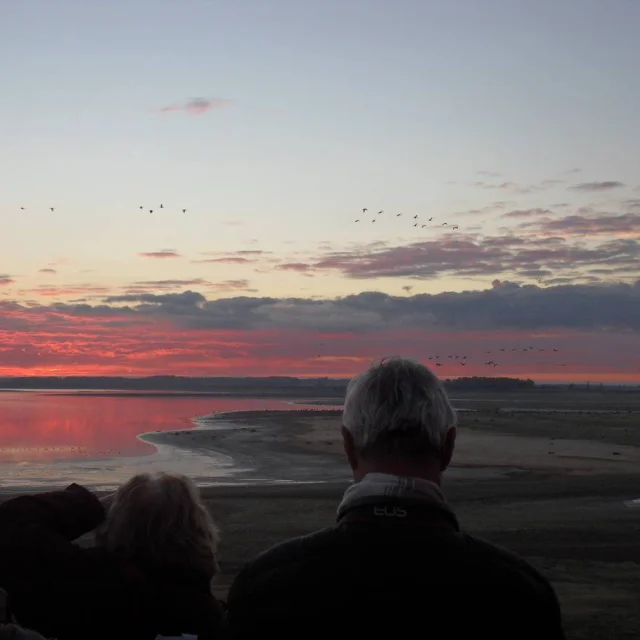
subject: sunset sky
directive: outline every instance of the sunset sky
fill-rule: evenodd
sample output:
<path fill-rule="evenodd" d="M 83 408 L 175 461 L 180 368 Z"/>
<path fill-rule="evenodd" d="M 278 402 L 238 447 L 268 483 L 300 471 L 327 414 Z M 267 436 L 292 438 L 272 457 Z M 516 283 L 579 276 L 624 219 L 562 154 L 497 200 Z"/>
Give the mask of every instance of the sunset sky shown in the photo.
<path fill-rule="evenodd" d="M 3 86 L 0 115 L 0 375 L 353 375 L 379 356 L 399 354 L 440 363 L 438 376 L 509 375 L 544 381 L 640 382 L 640 3 L 629 0 L 322 0 L 135 0 L 103 2 L 80 0 L 22 0 L 0 3 L 0 64 Z"/>

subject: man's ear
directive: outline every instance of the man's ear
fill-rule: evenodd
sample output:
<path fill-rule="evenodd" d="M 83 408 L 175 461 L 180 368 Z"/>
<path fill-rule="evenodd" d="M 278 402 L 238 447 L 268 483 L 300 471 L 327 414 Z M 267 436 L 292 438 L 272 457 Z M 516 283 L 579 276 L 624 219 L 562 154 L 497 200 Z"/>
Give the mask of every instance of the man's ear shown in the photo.
<path fill-rule="evenodd" d="M 356 448 L 354 443 L 353 438 L 349 431 L 342 425 L 341 430 L 343 441 L 344 450 L 350 467 L 354 473 L 358 466 L 358 459 L 356 453 Z"/>
<path fill-rule="evenodd" d="M 457 433 L 456 427 L 451 427 L 448 431 L 445 440 L 443 450 L 443 454 L 441 460 L 441 471 L 445 471 L 448 467 L 451 461 L 453 455 Z"/>

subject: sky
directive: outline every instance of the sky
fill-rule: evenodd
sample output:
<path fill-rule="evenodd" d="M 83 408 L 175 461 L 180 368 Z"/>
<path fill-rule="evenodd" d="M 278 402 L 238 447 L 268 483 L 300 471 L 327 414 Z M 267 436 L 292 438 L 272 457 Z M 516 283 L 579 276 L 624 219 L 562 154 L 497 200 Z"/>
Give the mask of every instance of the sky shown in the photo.
<path fill-rule="evenodd" d="M 509 375 L 544 381 L 640 382 L 640 41 L 640 4 L 634 0 L 448 0 L 234 0 L 131 0 L 105 3 L 82 0 L 0 0 L 0 73 L 4 88 L 0 109 L 0 375 L 251 375 L 351 376 L 381 356 L 404 355 L 429 363 L 440 376 Z"/>

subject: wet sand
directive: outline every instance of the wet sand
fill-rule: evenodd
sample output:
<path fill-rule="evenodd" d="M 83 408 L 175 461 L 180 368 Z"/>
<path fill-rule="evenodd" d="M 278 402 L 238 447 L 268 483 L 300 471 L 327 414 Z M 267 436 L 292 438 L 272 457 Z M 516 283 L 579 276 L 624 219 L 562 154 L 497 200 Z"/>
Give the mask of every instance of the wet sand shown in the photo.
<path fill-rule="evenodd" d="M 452 469 L 445 476 L 444 489 L 465 530 L 523 555 L 551 579 L 561 600 L 568 639 L 611 639 L 640 638 L 640 612 L 636 609 L 640 590 L 640 508 L 628 508 L 627 503 L 640 497 L 640 414 L 620 411 L 516 414 L 489 409 L 460 414 L 459 440 Z M 216 581 L 216 591 L 223 597 L 230 581 L 242 564 L 265 548 L 291 536 L 305 534 L 333 523 L 337 504 L 348 483 L 348 474 L 341 450 L 339 412 L 277 411 L 233 413 L 204 420 L 199 429 L 179 435 L 160 434 L 161 440 L 206 450 L 209 446 L 232 454 L 240 448 L 246 462 L 256 465 L 255 475 L 285 479 L 325 480 L 323 484 L 203 488 L 206 501 L 223 528 L 222 573 Z M 294 462 L 305 469 L 292 469 Z"/>
<path fill-rule="evenodd" d="M 564 473 L 613 474 L 640 474 L 640 412 L 531 412 L 516 413 L 491 409 L 460 412 L 455 456 L 447 477 L 454 479 L 487 477 L 526 471 L 560 471 Z M 232 412 L 198 419 L 198 428 L 187 431 L 160 432 L 141 436 L 148 442 L 203 453 L 209 451 L 231 456 L 239 467 L 253 469 L 236 476 L 242 482 L 270 479 L 286 482 L 348 480 L 348 472 L 342 453 L 340 410 L 302 410 Z"/>

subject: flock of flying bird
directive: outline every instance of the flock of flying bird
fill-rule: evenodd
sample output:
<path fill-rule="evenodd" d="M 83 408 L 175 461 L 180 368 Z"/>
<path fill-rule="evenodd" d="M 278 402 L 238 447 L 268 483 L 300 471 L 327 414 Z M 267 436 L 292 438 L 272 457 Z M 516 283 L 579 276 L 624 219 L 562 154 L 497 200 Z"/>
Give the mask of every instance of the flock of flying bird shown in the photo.
<path fill-rule="evenodd" d="M 499 351 L 493 351 L 495 353 L 523 351 L 521 352 L 543 352 L 547 351 L 552 352 L 557 352 L 560 350 L 556 348 L 549 349 L 539 348 L 537 349 L 531 346 L 522 349 L 514 348 L 500 348 Z M 468 363 L 468 355 L 447 355 L 442 358 L 447 358 L 458 362 L 453 362 L 449 364 L 458 364 L 465 367 Z M 444 365 L 440 360 L 442 356 L 436 355 L 428 357 L 428 360 L 435 360 L 435 366 L 440 367 Z M 497 367 L 498 363 L 493 360 L 487 360 L 483 365 Z M 485 352 L 488 355 L 492 353 L 491 349 Z M 564 363 L 556 365 L 559 366 L 568 366 Z"/>
<path fill-rule="evenodd" d="M 418 221 L 419 217 L 418 215 L 414 215 L 412 219 L 415 221 L 413 225 L 415 227 L 426 228 L 428 224 L 422 224 L 422 222 Z M 459 230 L 459 225 L 451 225 L 451 230 Z M 368 208 L 365 207 L 361 209 L 363 215 L 367 214 Z M 376 213 L 377 216 L 384 214 L 384 210 L 381 210 Z M 450 224 L 447 222 L 443 222 L 440 226 L 447 226 Z M 374 217 L 370 222 L 375 223 L 378 217 Z M 399 217 L 403 216 L 403 213 L 397 213 L 395 217 Z M 433 217 L 430 217 L 426 222 L 433 222 Z M 357 223 L 361 222 L 360 217 L 353 222 Z"/>
<path fill-rule="evenodd" d="M 56 208 L 54 207 L 49 207 L 49 211 L 54 212 L 55 212 Z M 154 209 L 148 209 L 149 214 L 153 214 L 154 213 Z M 188 209 L 184 208 L 185 209 L 181 209 L 182 213 L 187 213 Z M 164 208 L 163 204 L 160 204 L 158 208 L 159 209 L 164 209 Z M 145 209 L 145 208 L 144 204 L 143 206 L 139 206 L 140 211 Z M 26 211 L 26 207 L 20 207 L 21 211 Z"/>
<path fill-rule="evenodd" d="M 416 222 L 412 225 L 415 227 L 426 228 L 428 224 L 423 224 L 418 221 L 419 216 L 414 214 L 413 218 Z M 451 230 L 458 230 L 460 226 L 456 225 L 451 225 Z M 369 211 L 366 207 L 362 209 L 362 213 L 365 214 Z M 148 209 L 148 214 L 153 214 L 155 209 Z M 50 212 L 55 212 L 56 208 L 54 207 L 49 207 Z M 443 222 L 440 226 L 448 226 L 449 222 Z M 138 208 L 141 210 L 145 210 L 146 206 L 142 205 Z M 376 213 L 380 216 L 385 211 L 381 210 Z M 397 213 L 395 217 L 401 217 L 404 213 Z M 159 204 L 158 209 L 164 209 L 163 204 Z M 371 220 L 372 224 L 376 222 L 377 218 L 375 217 Z M 433 222 L 433 217 L 430 217 L 426 222 Z M 182 213 L 187 213 L 188 209 L 181 209 Z M 21 211 L 26 211 L 26 207 L 20 207 Z M 361 221 L 359 218 L 354 221 L 357 223 Z"/>
<path fill-rule="evenodd" d="M 434 361 L 435 366 L 442 367 L 445 363 L 464 366 L 468 365 L 468 355 L 448 355 L 442 356 L 442 362 L 440 355 L 429 356 L 427 360 Z M 559 349 L 554 347 L 550 349 L 540 348 L 529 346 L 524 348 L 499 348 L 499 350 L 490 350 L 486 351 L 486 356 L 493 353 L 524 352 L 543 352 L 556 353 L 560 351 Z M 493 360 L 489 360 L 483 363 L 486 366 L 498 367 L 498 363 Z M 316 357 L 320 358 L 327 354 L 318 353 Z M 561 363 L 556 366 L 569 366 L 565 363 Z M 323 348 L 326 344 L 323 342 L 318 345 Z M 452 360 L 452 362 L 449 362 L 444 358 Z"/>

